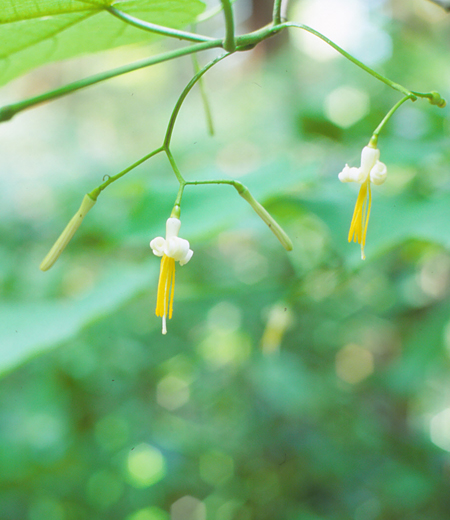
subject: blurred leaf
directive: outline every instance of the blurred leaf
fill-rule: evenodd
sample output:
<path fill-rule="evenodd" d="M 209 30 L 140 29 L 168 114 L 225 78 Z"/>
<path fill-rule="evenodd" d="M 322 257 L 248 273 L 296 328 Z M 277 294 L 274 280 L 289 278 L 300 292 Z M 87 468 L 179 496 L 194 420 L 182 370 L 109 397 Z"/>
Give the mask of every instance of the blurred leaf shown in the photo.
<path fill-rule="evenodd" d="M 17 304 L 11 303 L 0 305 L 0 374 L 31 357 L 52 348 L 72 336 L 97 317 L 109 314 L 141 291 L 156 279 L 158 264 L 149 262 L 148 267 L 126 267 L 122 269 L 117 268 L 102 282 L 97 283 L 94 290 L 80 299 Z M 233 227 L 245 214 L 245 221 L 252 217 L 255 224 L 266 239 L 277 241 L 267 227 L 231 186 L 209 186 L 204 188 L 216 191 L 214 197 L 203 194 L 191 193 L 191 197 L 183 212 L 183 222 L 189 230 L 189 237 L 191 244 L 195 244 L 194 236 L 212 232 L 220 227 Z M 282 161 L 256 171 L 244 178 L 245 182 L 249 182 L 253 192 L 262 200 L 275 189 L 286 189 L 296 182 L 295 172 Z M 137 218 L 146 223 L 145 240 L 153 233 L 157 235 L 162 233 L 164 228 L 164 218 L 143 218 L 141 213 Z M 168 208 L 173 198 L 164 186 L 155 186 L 152 195 L 160 202 L 166 197 Z M 286 172 L 281 182 L 273 174 L 274 170 Z M 153 212 L 156 206 L 152 204 L 145 204 Z M 150 228 L 147 222 L 154 222 Z M 211 214 L 213 218 L 204 218 Z M 139 238 L 134 234 L 133 240 Z"/>
<path fill-rule="evenodd" d="M 49 302 L 27 303 L 4 303 L 0 305 L 0 376 L 31 357 L 48 350 L 74 335 L 82 328 L 100 317 L 112 312 L 125 302 L 143 290 L 156 275 L 157 265 L 152 265 L 140 267 L 134 266 L 130 267 L 116 268 L 96 286 L 94 290 L 80 298 L 69 299 Z"/>
<path fill-rule="evenodd" d="M 450 247 L 450 228 L 447 224 L 450 220 L 450 195 L 446 193 L 423 199 L 414 197 L 407 193 L 396 196 L 386 197 L 373 190 L 372 209 L 368 228 L 365 252 L 368 259 L 373 258 L 411 239 L 420 239 L 439 244 L 445 247 Z M 356 199 L 357 192 L 353 192 L 353 197 L 348 194 L 348 186 L 338 186 L 335 187 L 328 186 L 322 190 L 320 195 L 300 199 L 301 204 L 321 218 L 330 229 L 332 240 L 337 250 L 350 260 L 351 264 L 356 264 L 360 258 L 360 245 L 347 242 L 348 231 Z M 342 192 L 347 189 L 347 193 Z"/>
<path fill-rule="evenodd" d="M 414 393 L 426 380 L 432 367 L 444 352 L 444 330 L 449 322 L 450 304 L 446 302 L 422 315 L 417 315 L 409 331 L 409 336 L 404 342 L 402 354 L 390 368 L 387 374 L 390 385 L 397 392 L 408 395 Z"/>
<path fill-rule="evenodd" d="M 252 375 L 253 383 L 256 388 L 256 393 L 262 397 L 273 410 L 275 414 L 288 415 L 297 415 L 302 412 L 304 413 L 311 405 L 313 393 L 310 376 L 304 367 L 300 364 L 299 359 L 288 353 L 282 353 L 280 356 L 276 355 L 260 359 L 252 368 Z"/>
<path fill-rule="evenodd" d="M 189 24 L 204 8 L 204 4 L 199 0 L 166 0 L 162 2 L 155 0 L 114 1 L 108 0 L 39 0 L 39 2 L 18 2 L 14 0 L 0 0 L 0 40 L 3 44 L 0 62 L 0 84 L 4 84 L 19 75 L 43 64 L 128 44 L 153 41 L 157 36 L 146 31 L 138 29 L 119 20 L 105 10 L 105 6 L 112 6 L 145 21 L 169 27 L 176 28 Z"/>

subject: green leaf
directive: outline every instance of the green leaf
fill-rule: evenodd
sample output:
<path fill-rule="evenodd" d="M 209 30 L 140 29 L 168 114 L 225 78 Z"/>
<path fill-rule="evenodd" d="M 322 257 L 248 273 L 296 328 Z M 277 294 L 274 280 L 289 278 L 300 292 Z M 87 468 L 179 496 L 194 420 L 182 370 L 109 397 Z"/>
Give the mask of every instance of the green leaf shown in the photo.
<path fill-rule="evenodd" d="M 387 381 L 390 387 L 400 394 L 413 394 L 420 386 L 425 384 L 434 364 L 439 360 L 444 363 L 446 356 L 444 345 L 445 329 L 449 322 L 449 315 L 450 307 L 448 302 L 444 302 L 422 314 L 417 314 L 412 322 L 409 336 L 404 342 L 402 355 L 392 364 L 386 374 Z"/>
<path fill-rule="evenodd" d="M 105 7 L 112 6 L 137 18 L 153 23 L 173 28 L 179 28 L 191 23 L 204 8 L 204 4 L 199 0 L 127 0 L 123 1 L 101 0 L 26 0 L 19 2 L 15 0 L 0 0 L 0 35 L 1 47 L 0 70 L 0 86 L 23 73 L 44 64 L 76 56 L 114 48 L 123 45 L 153 41 L 157 36 L 145 31 L 134 27 L 118 19 L 106 11 Z"/>
<path fill-rule="evenodd" d="M 435 195 L 429 198 L 416 198 L 409 193 L 387 197 L 373 190 L 372 207 L 368 229 L 365 251 L 368 259 L 381 254 L 411 239 L 424 240 L 450 248 L 450 228 L 446 224 L 450 217 L 450 195 L 446 193 Z M 352 265 L 360 265 L 360 244 L 347 243 L 347 237 L 357 193 L 346 193 L 330 186 L 323 188 L 321 194 L 301 199 L 301 204 L 321 218 L 328 227 L 336 250 L 346 257 Z"/>
<path fill-rule="evenodd" d="M 134 265 L 117 267 L 111 272 L 91 291 L 78 299 L 39 302 L 39 304 L 33 303 L 4 303 L 0 305 L 0 376 L 29 358 L 47 351 L 78 333 L 80 329 L 104 315 L 112 312 L 146 288 L 157 275 L 157 264 L 140 267 Z M 159 322 L 155 322 L 155 326 L 159 326 Z"/>

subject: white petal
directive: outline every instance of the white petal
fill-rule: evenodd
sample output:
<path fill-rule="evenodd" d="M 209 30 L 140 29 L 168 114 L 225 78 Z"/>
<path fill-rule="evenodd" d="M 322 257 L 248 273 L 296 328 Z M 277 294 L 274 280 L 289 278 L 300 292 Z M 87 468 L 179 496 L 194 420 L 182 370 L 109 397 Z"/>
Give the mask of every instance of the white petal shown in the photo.
<path fill-rule="evenodd" d="M 186 254 L 184 258 L 180 259 L 179 264 L 180 262 L 180 266 L 182 266 L 189 262 L 193 255 L 193 250 L 189 249 Z"/>
<path fill-rule="evenodd" d="M 384 183 L 386 179 L 387 173 L 387 169 L 385 164 L 379 161 L 377 161 L 375 165 L 371 170 L 370 172 L 370 176 L 371 182 L 375 184 L 376 185 L 380 185 Z"/>
<path fill-rule="evenodd" d="M 364 171 L 362 168 L 355 168 L 356 172 L 355 173 L 355 179 L 354 177 L 355 182 L 361 183 L 361 184 L 366 181 L 368 176 L 369 176 L 369 172 Z"/>
<path fill-rule="evenodd" d="M 361 156 L 361 166 L 360 168 L 362 173 L 360 182 L 364 182 L 367 178 L 371 170 L 374 166 L 379 158 L 380 152 L 378 149 L 367 146 L 363 148 Z"/>
<path fill-rule="evenodd" d="M 359 173 L 359 168 L 352 167 L 351 169 L 347 164 L 346 164 L 343 170 L 339 173 L 338 177 L 341 182 L 353 182 L 357 180 L 357 177 Z"/>
<path fill-rule="evenodd" d="M 150 247 L 152 248 L 153 252 L 156 256 L 161 257 L 164 253 L 164 247 L 166 242 L 164 238 L 162 237 L 155 237 L 150 243 Z"/>
<path fill-rule="evenodd" d="M 189 243 L 187 240 L 177 237 L 173 237 L 166 240 L 165 253 L 168 256 L 175 259 L 177 261 L 184 258 L 189 250 Z"/>
<path fill-rule="evenodd" d="M 167 220 L 166 225 L 166 240 L 171 238 L 173 237 L 177 237 L 181 226 L 181 222 L 178 218 L 171 217 Z"/>

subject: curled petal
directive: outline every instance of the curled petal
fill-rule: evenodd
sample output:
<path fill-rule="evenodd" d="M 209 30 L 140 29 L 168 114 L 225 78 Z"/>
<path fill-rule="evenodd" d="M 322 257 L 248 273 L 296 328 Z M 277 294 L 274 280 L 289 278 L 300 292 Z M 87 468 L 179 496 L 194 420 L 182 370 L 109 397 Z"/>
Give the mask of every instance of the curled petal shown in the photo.
<path fill-rule="evenodd" d="M 370 175 L 370 179 L 375 185 L 379 185 L 383 184 L 386 179 L 387 173 L 387 169 L 385 164 L 379 161 L 378 160 L 372 169 L 371 168 Z"/>
<path fill-rule="evenodd" d="M 338 177 L 341 182 L 361 182 L 359 181 L 360 173 L 360 169 L 355 167 L 349 167 L 347 163 L 343 170 L 339 173 Z"/>
<path fill-rule="evenodd" d="M 180 266 L 182 266 L 189 262 L 193 255 L 193 250 L 189 249 L 188 250 L 185 256 L 179 260 Z"/>
<path fill-rule="evenodd" d="M 154 254 L 159 257 L 163 256 L 165 247 L 166 241 L 163 237 L 155 237 L 150 243 L 150 247 L 153 251 Z"/>

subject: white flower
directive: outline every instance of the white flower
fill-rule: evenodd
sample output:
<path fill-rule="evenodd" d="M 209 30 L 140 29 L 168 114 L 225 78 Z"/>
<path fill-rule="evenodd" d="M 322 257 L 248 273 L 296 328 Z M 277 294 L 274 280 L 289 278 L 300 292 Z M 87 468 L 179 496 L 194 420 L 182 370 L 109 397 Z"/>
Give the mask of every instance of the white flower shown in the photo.
<path fill-rule="evenodd" d="M 186 264 L 191 259 L 193 252 L 189 247 L 189 243 L 187 240 L 177 237 L 181 226 L 181 222 L 178 218 L 170 217 L 166 223 L 166 238 L 160 237 L 156 237 L 150 242 L 150 246 L 156 256 L 161 257 L 165 255 L 179 262 L 181 266 Z"/>
<path fill-rule="evenodd" d="M 167 334 L 166 321 L 167 316 L 171 319 L 173 310 L 173 300 L 175 280 L 175 261 L 179 262 L 181 266 L 186 264 L 191 259 L 193 252 L 189 247 L 189 241 L 178 237 L 178 233 L 180 229 L 181 223 L 178 218 L 170 217 L 166 223 L 166 238 L 161 237 L 157 237 L 150 242 L 150 246 L 156 256 L 162 257 L 161 262 L 160 273 L 157 296 L 156 315 L 162 318 L 162 333 Z"/>
<path fill-rule="evenodd" d="M 368 223 L 370 215 L 371 205 L 371 182 L 377 185 L 383 184 L 386 179 L 387 173 L 387 169 L 385 164 L 379 161 L 380 151 L 376 148 L 369 146 L 365 146 L 362 151 L 360 168 L 350 167 L 346 164 L 342 171 L 338 174 L 340 182 L 359 182 L 361 186 L 355 206 L 348 237 L 349 243 L 352 239 L 361 245 L 361 258 L 365 259 L 364 249 Z"/>
<path fill-rule="evenodd" d="M 339 174 L 339 180 L 342 182 L 358 182 L 361 184 L 370 178 L 370 181 L 377 185 L 381 185 L 386 179 L 387 171 L 385 164 L 379 161 L 380 151 L 376 148 L 367 146 L 363 148 L 361 155 L 361 165 L 359 168 L 355 167 L 350 167 L 346 164 L 343 170 Z"/>

